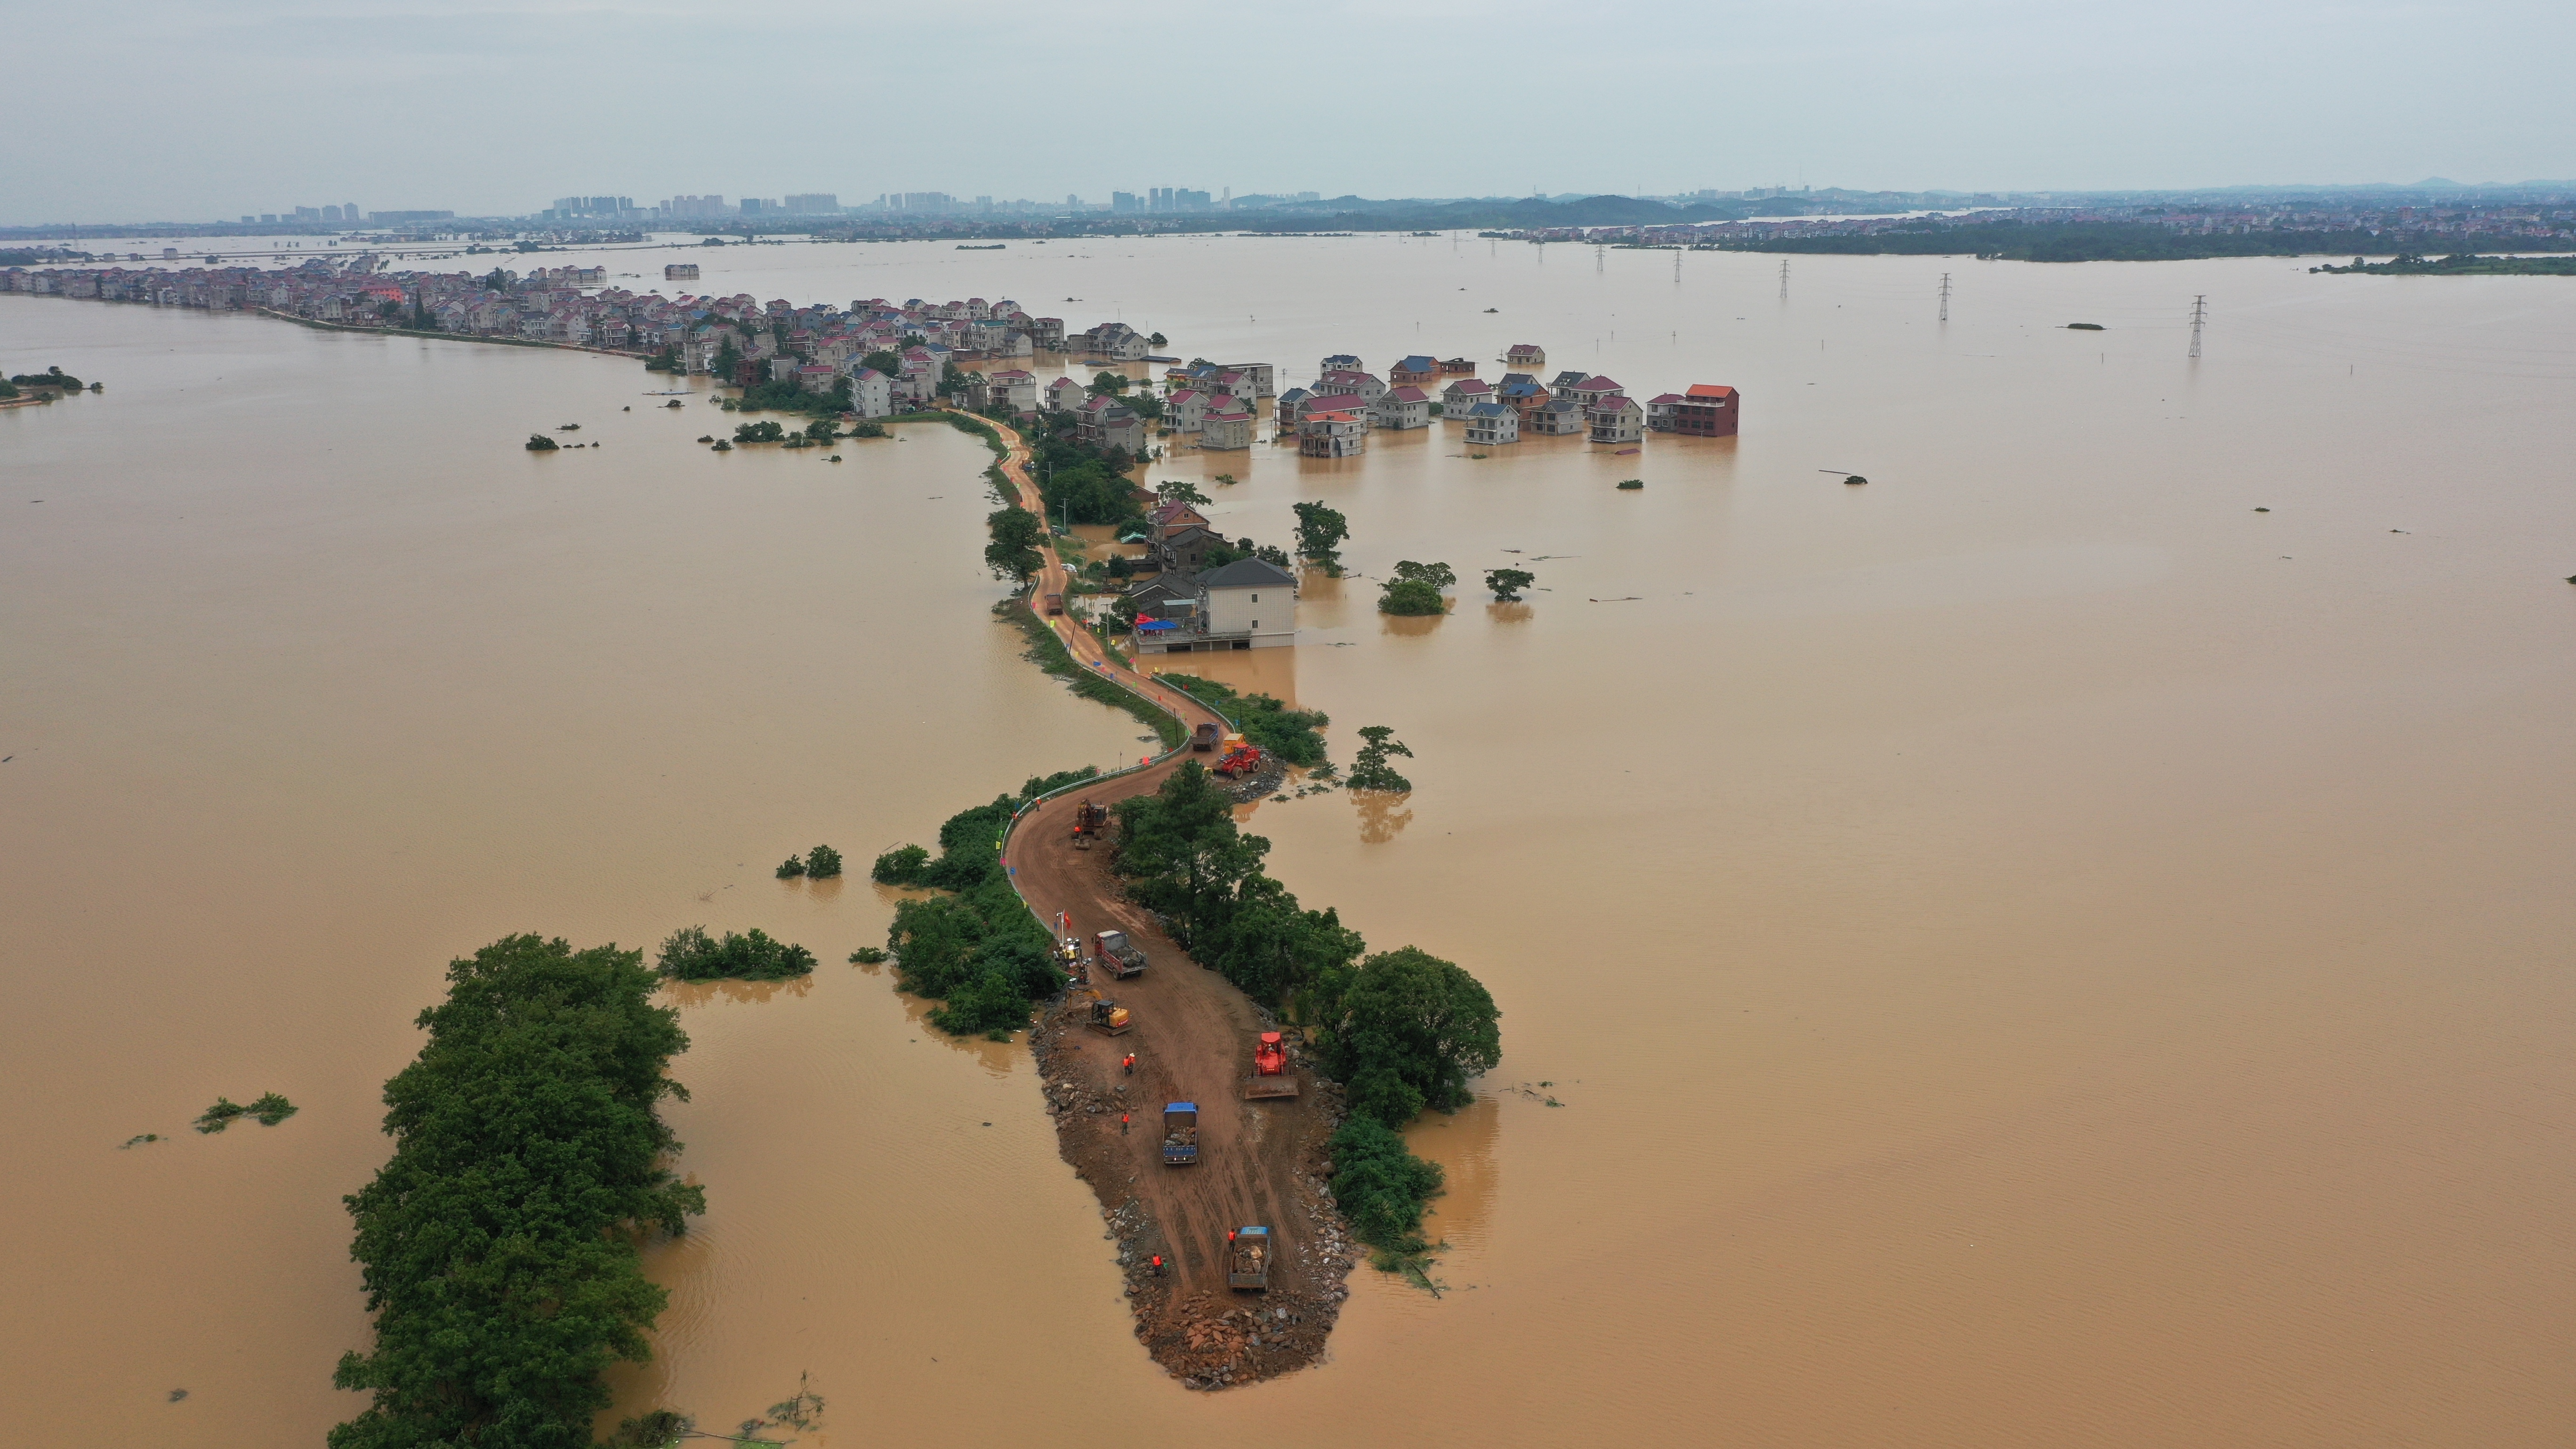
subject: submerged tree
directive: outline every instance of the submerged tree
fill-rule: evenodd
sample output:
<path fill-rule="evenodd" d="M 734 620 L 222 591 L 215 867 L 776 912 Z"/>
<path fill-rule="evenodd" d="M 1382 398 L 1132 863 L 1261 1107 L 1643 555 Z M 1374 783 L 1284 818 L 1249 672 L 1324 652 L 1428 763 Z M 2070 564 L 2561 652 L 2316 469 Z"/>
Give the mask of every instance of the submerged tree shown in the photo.
<path fill-rule="evenodd" d="M 1366 743 L 1358 753 L 1346 780 L 1346 787 L 1354 791 L 1405 792 L 1412 788 L 1410 782 L 1387 763 L 1391 756 L 1400 755 L 1410 758 L 1414 754 L 1406 745 L 1393 739 L 1391 726 L 1370 726 L 1357 732 Z"/>
<path fill-rule="evenodd" d="M 1320 565 L 1329 576 L 1340 577 L 1342 571 L 1337 549 L 1351 534 L 1345 515 L 1318 500 L 1293 504 L 1296 519 L 1296 551 L 1298 555 Z"/>
<path fill-rule="evenodd" d="M 1045 525 L 1033 514 L 1022 508 L 1006 507 L 987 516 L 991 538 L 984 555 L 986 563 L 996 577 L 1017 583 L 1024 582 L 1043 568 L 1044 561 L 1039 547 L 1046 536 Z"/>
<path fill-rule="evenodd" d="M 1488 571 L 1485 576 L 1485 585 L 1499 602 L 1514 602 L 1520 598 L 1520 592 L 1534 584 L 1534 574 L 1525 570 L 1502 568 Z"/>

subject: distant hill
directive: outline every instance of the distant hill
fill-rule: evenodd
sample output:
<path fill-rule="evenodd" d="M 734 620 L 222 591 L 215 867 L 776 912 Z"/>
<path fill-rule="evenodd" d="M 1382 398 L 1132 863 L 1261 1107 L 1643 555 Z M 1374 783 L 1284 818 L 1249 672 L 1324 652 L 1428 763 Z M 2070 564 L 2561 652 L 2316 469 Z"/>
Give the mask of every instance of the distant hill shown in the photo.
<path fill-rule="evenodd" d="M 2423 241 L 2393 232 L 2264 230 L 2202 235 L 2147 223 L 2035 223 L 2000 221 L 1942 228 L 1926 222 L 1872 234 L 1774 238 L 1727 238 L 1717 243 L 1719 249 L 1774 253 L 1821 254 L 1971 255 L 1983 258 L 2049 262 L 2176 260 L 2243 256 L 2362 255 L 2423 250 Z M 2517 239 L 2514 248 L 2523 251 L 2570 251 L 2567 240 Z"/>

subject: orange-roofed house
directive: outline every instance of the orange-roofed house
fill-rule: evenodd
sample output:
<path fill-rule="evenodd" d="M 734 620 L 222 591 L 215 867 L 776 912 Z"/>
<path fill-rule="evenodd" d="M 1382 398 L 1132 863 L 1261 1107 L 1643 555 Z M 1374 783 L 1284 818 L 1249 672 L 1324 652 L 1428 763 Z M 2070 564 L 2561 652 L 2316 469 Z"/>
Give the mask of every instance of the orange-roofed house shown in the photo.
<path fill-rule="evenodd" d="M 1308 413 L 1298 424 L 1300 455 L 1311 458 L 1339 458 L 1357 455 L 1365 449 L 1368 425 L 1363 415 L 1351 411 L 1323 410 Z"/>
<path fill-rule="evenodd" d="M 1679 435 L 1713 437 L 1738 435 L 1740 419 L 1740 396 L 1736 389 L 1723 385 L 1693 384 L 1672 407 L 1673 431 Z"/>

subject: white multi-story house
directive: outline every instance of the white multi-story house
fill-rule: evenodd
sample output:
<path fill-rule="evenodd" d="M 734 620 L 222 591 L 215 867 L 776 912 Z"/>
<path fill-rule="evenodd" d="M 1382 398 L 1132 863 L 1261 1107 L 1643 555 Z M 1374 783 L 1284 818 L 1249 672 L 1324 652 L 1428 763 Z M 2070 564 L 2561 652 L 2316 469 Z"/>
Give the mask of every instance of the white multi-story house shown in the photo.
<path fill-rule="evenodd" d="M 1223 389 L 1238 397 L 1254 398 L 1275 396 L 1275 366 L 1265 363 L 1220 364 L 1221 371 L 1229 377 L 1239 374 L 1249 382 L 1250 392 L 1229 386 Z"/>
<path fill-rule="evenodd" d="M 1640 442 L 1644 435 L 1644 413 L 1638 403 L 1621 393 L 1613 393 L 1601 398 L 1585 410 L 1588 427 L 1588 441 L 1595 444 L 1622 444 Z"/>
<path fill-rule="evenodd" d="M 1086 398 L 1086 390 L 1082 384 L 1068 376 L 1059 378 L 1047 384 L 1043 390 L 1047 408 L 1053 411 L 1069 412 L 1080 408 Z"/>
<path fill-rule="evenodd" d="M 1034 375 L 1023 369 L 1014 368 L 992 373 L 987 380 L 990 401 L 1006 406 L 1015 413 L 1037 411 L 1039 401 L 1038 388 Z"/>
<path fill-rule="evenodd" d="M 1246 650 L 1291 645 L 1295 638 L 1297 593 L 1294 576 L 1270 562 L 1254 558 L 1240 559 L 1193 576 L 1165 575 L 1128 593 L 1139 607 L 1138 652 L 1147 654 Z"/>
<path fill-rule="evenodd" d="M 1163 425 L 1177 432 L 1188 433 L 1200 431 L 1211 401 L 1210 395 L 1191 389 L 1184 389 L 1171 394 L 1164 402 Z"/>
<path fill-rule="evenodd" d="M 1203 422 L 1200 443 L 1204 449 L 1227 451 L 1250 448 L 1256 425 L 1255 417 L 1247 407 L 1230 399 L 1221 399 L 1220 405 L 1207 413 Z"/>
<path fill-rule="evenodd" d="M 1327 370 L 1321 376 L 1313 389 L 1320 395 L 1351 395 L 1359 397 L 1363 404 L 1372 403 L 1386 391 L 1386 385 L 1371 374 L 1354 369 Z"/>
<path fill-rule="evenodd" d="M 1520 432 L 1520 415 L 1516 409 L 1494 402 L 1476 403 L 1466 415 L 1465 441 L 1471 445 L 1496 446 L 1518 443 Z"/>
<path fill-rule="evenodd" d="M 1408 385 L 1390 389 L 1369 403 L 1369 410 L 1376 426 L 1396 430 L 1423 428 L 1429 425 L 1431 403 L 1429 397 L 1421 388 Z"/>
<path fill-rule="evenodd" d="M 1443 417 L 1462 417 L 1478 405 L 1494 401 L 1496 392 L 1493 386 L 1478 379 L 1466 378 L 1449 384 L 1442 389 Z"/>
<path fill-rule="evenodd" d="M 1624 387 L 1605 376 L 1593 375 L 1583 379 L 1570 389 L 1559 389 L 1559 396 L 1569 395 L 1587 410 L 1613 396 L 1624 395 Z"/>
<path fill-rule="evenodd" d="M 1365 450 L 1368 426 L 1363 415 L 1353 411 L 1309 410 L 1298 423 L 1300 456 L 1316 458 L 1338 458 L 1357 455 Z"/>
<path fill-rule="evenodd" d="M 851 370 L 851 409 L 861 420 L 889 416 L 893 411 L 893 379 L 873 368 L 860 364 Z"/>

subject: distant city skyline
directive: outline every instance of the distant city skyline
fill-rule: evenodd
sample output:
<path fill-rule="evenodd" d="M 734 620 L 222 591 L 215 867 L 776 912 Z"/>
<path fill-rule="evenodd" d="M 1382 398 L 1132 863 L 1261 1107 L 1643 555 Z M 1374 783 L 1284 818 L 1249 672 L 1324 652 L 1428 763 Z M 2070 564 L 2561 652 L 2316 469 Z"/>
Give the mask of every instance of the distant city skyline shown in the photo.
<path fill-rule="evenodd" d="M 1176 28 L 1129 8 L 993 0 L 966 23 L 947 10 L 862 11 L 798 0 L 722 14 L 656 0 L 603 13 L 547 0 L 464 6 L 425 0 L 398 14 L 352 0 L 242 0 L 217 8 L 143 0 L 107 28 L 66 7 L 37 7 L 12 21 L 17 106 L 35 138 L 0 176 L 0 224 L 208 219 L 334 205 L 530 216 L 587 174 L 655 203 L 723 185 L 729 198 L 908 195 L 1152 202 L 1151 188 L 1386 198 L 1675 193 L 1834 181 L 1861 190 L 2092 191 L 2260 184 L 2518 180 L 2576 176 L 2576 134 L 2561 118 L 2559 58 L 2576 50 L 2576 8 L 2497 0 L 2429 7 L 2374 0 L 2228 5 L 2199 0 L 2123 10 L 2012 0 L 1707 3 L 1631 0 L 1582 13 L 1501 0 L 1473 18 L 1318 0 L 1309 21 L 1367 27 L 1371 43 L 1320 57 L 1280 46 L 1272 15 L 1217 12 Z M 864 96 L 885 89 L 873 56 L 925 77 L 916 104 L 837 100 L 845 63 Z M 935 80 L 945 65 L 974 78 L 971 143 Z M 730 123 L 729 85 L 763 95 L 757 145 Z M 1317 146 L 1300 139 L 1325 124 L 1374 144 Z"/>

